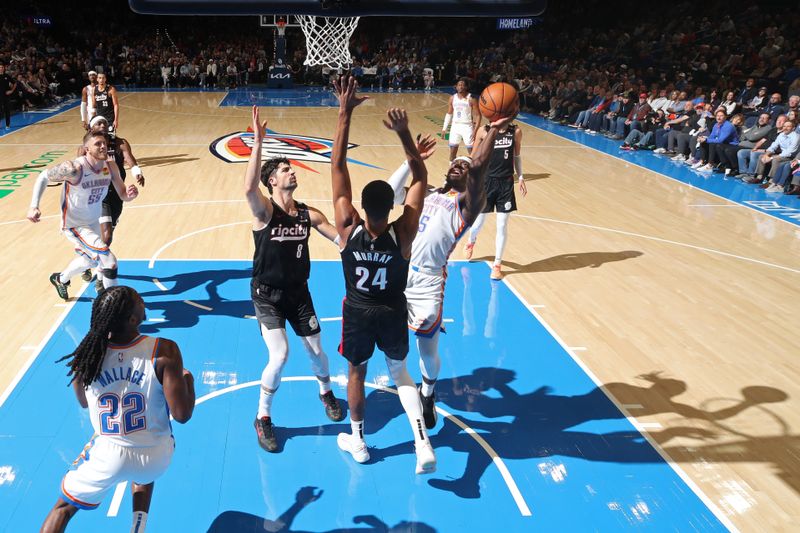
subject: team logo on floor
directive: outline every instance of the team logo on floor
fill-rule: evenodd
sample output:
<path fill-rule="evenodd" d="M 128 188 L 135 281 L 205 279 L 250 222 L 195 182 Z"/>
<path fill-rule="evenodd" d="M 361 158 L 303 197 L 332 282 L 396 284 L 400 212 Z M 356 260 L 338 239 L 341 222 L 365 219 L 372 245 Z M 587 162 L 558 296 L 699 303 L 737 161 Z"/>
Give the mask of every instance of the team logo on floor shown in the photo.
<path fill-rule="evenodd" d="M 330 164 L 333 140 L 322 138 L 278 133 L 268 129 L 262 144 L 262 158 L 267 159 L 273 157 L 287 157 L 293 165 L 314 172 L 318 172 L 303 163 L 319 163 Z M 246 163 L 250 157 L 253 143 L 253 136 L 252 129 L 248 128 L 247 132 L 239 132 L 228 134 L 213 141 L 209 147 L 212 154 L 226 162 L 233 163 Z M 376 166 L 348 158 L 348 162 L 373 168 L 381 168 Z M 356 148 L 358 145 L 350 143 L 348 149 Z"/>

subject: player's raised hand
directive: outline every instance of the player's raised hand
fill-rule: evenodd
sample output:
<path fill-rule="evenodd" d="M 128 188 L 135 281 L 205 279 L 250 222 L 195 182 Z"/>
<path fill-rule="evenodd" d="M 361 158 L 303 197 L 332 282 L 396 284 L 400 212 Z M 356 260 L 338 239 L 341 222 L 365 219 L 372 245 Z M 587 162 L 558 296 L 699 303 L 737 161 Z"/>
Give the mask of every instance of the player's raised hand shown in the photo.
<path fill-rule="evenodd" d="M 490 127 L 496 128 L 500 130 L 504 129 L 509 126 L 516 117 L 519 111 L 519 107 L 518 104 L 513 113 L 506 117 L 497 120 L 490 123 Z"/>
<path fill-rule="evenodd" d="M 34 223 L 38 223 L 40 221 L 41 213 L 40 209 L 36 207 L 30 207 L 27 214 L 26 218 L 32 222 Z"/>
<path fill-rule="evenodd" d="M 367 96 L 357 96 L 356 92 L 358 87 L 358 84 L 355 78 L 351 76 L 343 76 L 334 81 L 334 91 L 339 101 L 341 111 L 351 111 L 370 97 Z"/>
<path fill-rule="evenodd" d="M 138 195 L 139 193 L 138 188 L 133 184 L 129 184 L 126 190 L 128 198 L 131 200 L 135 199 Z"/>
<path fill-rule="evenodd" d="M 408 117 L 406 111 L 400 108 L 390 108 L 387 112 L 387 119 L 383 120 L 384 125 L 389 129 L 398 132 L 408 130 Z"/>
<path fill-rule="evenodd" d="M 425 160 L 432 156 L 436 149 L 436 142 L 435 138 L 431 134 L 427 135 L 423 138 L 420 133 L 417 137 L 417 148 L 419 152 L 422 159 Z"/>
<path fill-rule="evenodd" d="M 267 120 L 260 121 L 260 114 L 258 106 L 254 105 L 252 109 L 252 128 L 254 136 L 254 140 L 263 140 L 266 131 L 267 125 Z"/>

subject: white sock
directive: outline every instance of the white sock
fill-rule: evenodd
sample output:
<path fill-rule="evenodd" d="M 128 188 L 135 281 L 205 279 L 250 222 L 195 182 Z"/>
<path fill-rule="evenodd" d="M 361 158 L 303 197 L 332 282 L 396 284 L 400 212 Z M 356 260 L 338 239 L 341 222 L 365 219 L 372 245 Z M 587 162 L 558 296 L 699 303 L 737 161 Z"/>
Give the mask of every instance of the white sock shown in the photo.
<path fill-rule="evenodd" d="M 318 333 L 310 336 L 301 338 L 311 362 L 312 371 L 317 378 L 320 394 L 324 394 L 331 390 L 328 358 L 321 345 L 321 335 Z"/>
<path fill-rule="evenodd" d="M 421 392 L 424 396 L 429 397 L 434 393 L 434 387 L 440 371 L 441 363 L 438 351 L 439 332 L 437 330 L 432 337 L 428 338 L 420 336 L 417 337 L 417 344 L 420 355 L 420 368 L 422 377 Z"/>
<path fill-rule="evenodd" d="M 142 511 L 134 511 L 132 525 L 130 533 L 144 533 L 146 525 L 148 514 Z"/>
<path fill-rule="evenodd" d="M 261 390 L 259 399 L 258 418 L 266 416 L 271 416 L 271 407 L 274 396 L 280 385 L 282 371 L 288 359 L 288 341 L 285 329 L 281 328 L 271 329 L 267 329 L 264 324 L 260 324 L 261 333 L 268 350 L 269 360 L 262 373 L 261 380 Z"/>
<path fill-rule="evenodd" d="M 356 421 L 351 418 L 351 428 L 352 436 L 357 439 L 362 440 L 364 439 L 363 434 L 363 427 L 364 423 L 362 419 L 362 421 Z"/>
<path fill-rule="evenodd" d="M 416 387 L 407 370 L 404 360 L 400 361 L 394 360 L 386 357 L 387 365 L 397 390 L 401 403 L 410 423 L 416 445 L 427 440 L 427 432 L 423 421 L 422 408 L 417 391 Z"/>
<path fill-rule="evenodd" d="M 60 273 L 59 278 L 60 282 L 66 284 L 76 275 L 83 272 L 88 268 L 90 268 L 93 263 L 90 259 L 83 255 L 79 255 L 72 260 L 65 270 Z"/>
<path fill-rule="evenodd" d="M 482 213 L 477 216 L 470 229 L 468 240 L 469 244 L 473 244 L 476 242 L 479 231 L 480 231 L 485 220 L 485 213 Z"/>
<path fill-rule="evenodd" d="M 507 232 L 507 225 L 510 213 L 498 213 L 497 215 L 496 246 L 496 252 L 494 265 L 500 266 L 502 262 L 502 258 L 506 244 Z"/>

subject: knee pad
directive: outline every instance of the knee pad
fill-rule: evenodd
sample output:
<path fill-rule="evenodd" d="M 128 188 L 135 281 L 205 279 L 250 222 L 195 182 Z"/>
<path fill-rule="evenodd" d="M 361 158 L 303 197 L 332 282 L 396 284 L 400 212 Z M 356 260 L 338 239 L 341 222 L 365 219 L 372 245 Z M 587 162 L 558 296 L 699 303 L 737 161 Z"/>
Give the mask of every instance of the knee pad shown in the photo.
<path fill-rule="evenodd" d="M 112 280 L 117 279 L 118 275 L 118 271 L 117 267 L 112 267 L 114 268 L 104 268 L 100 269 L 102 270 L 103 277 Z"/>

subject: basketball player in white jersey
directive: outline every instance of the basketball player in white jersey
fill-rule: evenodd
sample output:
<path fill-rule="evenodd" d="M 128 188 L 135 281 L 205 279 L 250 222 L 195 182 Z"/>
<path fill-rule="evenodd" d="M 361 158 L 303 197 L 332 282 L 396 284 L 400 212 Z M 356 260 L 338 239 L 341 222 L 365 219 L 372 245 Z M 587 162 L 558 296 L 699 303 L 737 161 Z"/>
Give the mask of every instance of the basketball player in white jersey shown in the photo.
<path fill-rule="evenodd" d="M 88 409 L 94 434 L 61 483 L 61 495 L 47 516 L 40 531 L 47 533 L 64 531 L 69 520 L 81 509 L 89 510 L 96 509 L 110 490 L 123 481 L 132 481 L 133 518 L 131 532 L 144 533 L 155 480 L 165 472 L 170 463 L 175 446 L 170 417 L 183 424 L 191 418 L 195 403 L 194 381 L 191 373 L 184 368 L 180 350 L 172 340 L 139 335 L 139 327 L 145 318 L 145 306 L 139 294 L 131 287 L 117 286 L 104 291 L 93 303 L 90 329 L 73 353 L 60 360 L 68 360 L 69 373 L 75 394 L 81 406 Z"/>
<path fill-rule="evenodd" d="M 516 210 L 516 199 L 514 191 L 514 174 L 517 175 L 520 192 L 524 198 L 528 192 L 523 177 L 521 156 L 522 130 L 517 125 L 506 124 L 491 142 L 493 146 L 486 181 L 486 206 L 471 228 L 465 250 L 466 258 L 471 260 L 474 246 L 479 232 L 484 222 L 486 213 L 497 211 L 496 226 L 495 257 L 490 276 L 492 280 L 500 280 L 502 276 L 501 264 L 507 237 L 507 225 L 511 212 Z M 481 127 L 476 136 L 475 149 L 479 151 L 481 143 L 486 142 L 488 131 Z"/>
<path fill-rule="evenodd" d="M 465 230 L 472 225 L 483 209 L 486 201 L 484 180 L 492 154 L 492 142 L 499 131 L 507 128 L 517 112 L 510 116 L 487 125 L 485 136 L 488 140 L 473 152 L 473 158 L 462 156 L 453 160 L 445 176 L 444 186 L 429 192 L 425 199 L 417 233 L 413 241 L 407 282 L 405 293 L 408 309 L 408 326 L 415 334 L 420 355 L 420 368 L 423 379 L 419 391 L 426 428 L 431 430 L 437 423 L 434 388 L 441 366 L 438 349 L 438 343 L 442 320 L 442 310 L 448 258 Z M 395 193 L 395 204 L 402 204 L 405 196 L 404 185 L 408 174 L 401 172 L 403 165 L 388 181 Z"/>
<path fill-rule="evenodd" d="M 138 196 L 138 189 L 132 184 L 126 188 L 115 161 L 107 161 L 107 142 L 105 134 L 90 131 L 84 137 L 85 156 L 61 164 L 41 173 L 34 184 L 31 203 L 27 217 L 33 223 L 39 222 L 41 215 L 39 204 L 48 182 L 63 182 L 61 205 L 62 209 L 61 230 L 73 246 L 77 256 L 63 272 L 51 274 L 50 280 L 63 300 L 67 300 L 70 280 L 76 275 L 99 265 L 98 277 L 102 277 L 105 289 L 117 284 L 117 259 L 102 239 L 99 220 L 102 212 L 102 202 L 111 183 L 122 201 L 130 201 Z"/>
<path fill-rule="evenodd" d="M 85 130 L 89 130 L 89 123 L 94 116 L 94 92 L 97 82 L 97 72 L 93 70 L 88 72 L 88 76 L 89 84 L 82 89 L 80 112 L 81 120 Z"/>
<path fill-rule="evenodd" d="M 477 100 L 468 92 L 468 79 L 460 78 L 456 85 L 456 93 L 449 98 L 448 111 L 445 116 L 442 135 L 443 139 L 452 120 L 449 139 L 450 155 L 450 161 L 454 160 L 457 154 L 459 145 L 463 141 L 469 154 L 472 150 L 475 132 L 480 124 L 481 116 L 479 112 Z"/>

